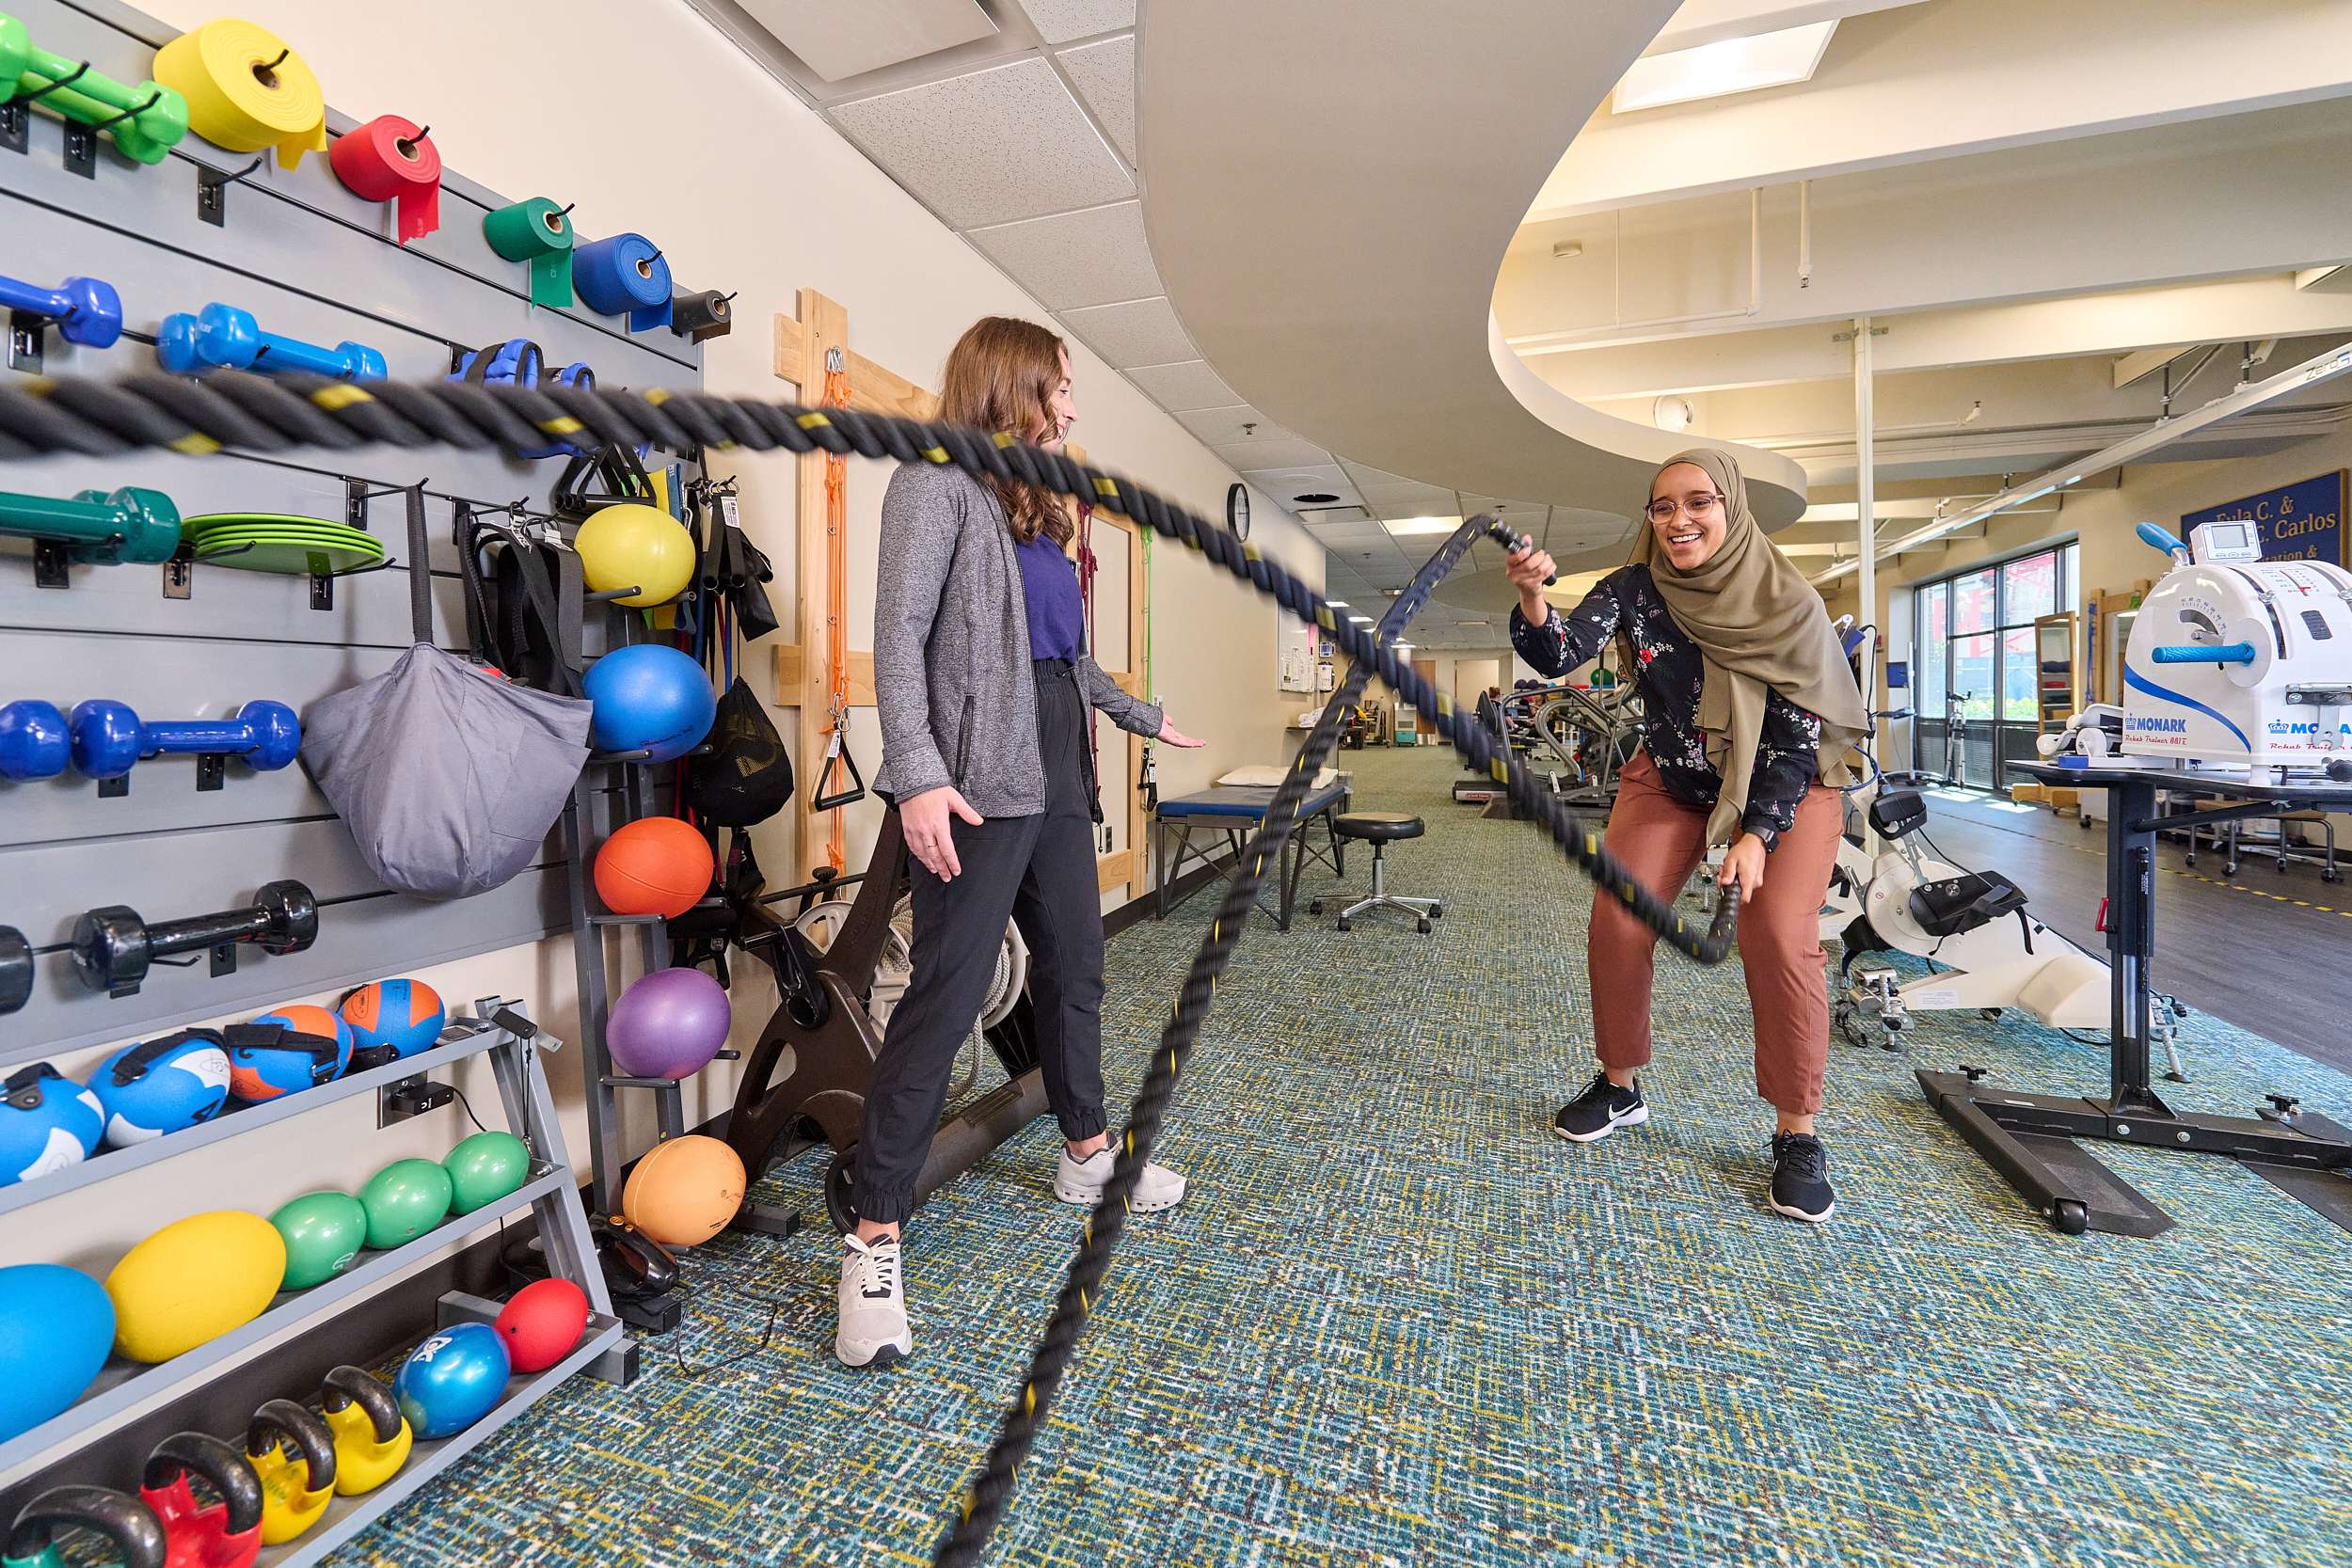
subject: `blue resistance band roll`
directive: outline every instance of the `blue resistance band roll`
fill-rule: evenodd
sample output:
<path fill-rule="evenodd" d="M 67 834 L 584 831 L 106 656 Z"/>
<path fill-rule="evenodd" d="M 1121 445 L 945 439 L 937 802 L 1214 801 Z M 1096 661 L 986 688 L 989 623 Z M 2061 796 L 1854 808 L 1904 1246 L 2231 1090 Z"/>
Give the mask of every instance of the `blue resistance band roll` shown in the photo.
<path fill-rule="evenodd" d="M 632 332 L 670 325 L 673 299 L 671 272 L 660 249 L 641 234 L 627 232 L 576 246 L 572 256 L 573 280 L 579 297 L 592 309 L 603 315 L 628 314 Z"/>

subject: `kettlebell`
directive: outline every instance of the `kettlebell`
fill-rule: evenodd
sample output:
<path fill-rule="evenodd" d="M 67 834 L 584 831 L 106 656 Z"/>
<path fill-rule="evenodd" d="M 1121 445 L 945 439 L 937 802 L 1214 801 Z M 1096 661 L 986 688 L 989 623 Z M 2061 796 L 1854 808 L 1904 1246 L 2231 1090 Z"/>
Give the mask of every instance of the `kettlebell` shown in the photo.
<path fill-rule="evenodd" d="M 334 1435 L 335 1455 L 334 1491 L 344 1497 L 358 1496 L 376 1488 L 398 1472 L 411 1449 L 414 1435 L 390 1389 L 365 1370 L 346 1364 L 331 1370 L 321 1389 L 325 1419 Z"/>
<path fill-rule="evenodd" d="M 274 1545 L 294 1539 L 320 1520 L 335 1495 L 336 1451 L 332 1433 L 321 1418 L 293 1401 L 281 1399 L 263 1403 L 248 1425 L 246 1452 L 261 1483 L 263 1504 L 260 1543 Z"/>
<path fill-rule="evenodd" d="M 162 1526 L 166 1547 L 166 1568 L 249 1568 L 259 1552 L 263 1504 L 262 1486 L 251 1466 L 234 1446 L 206 1433 L 184 1432 L 165 1438 L 151 1452 L 143 1472 L 139 1497 Z M 209 1505 L 199 1503 L 190 1481 L 197 1476 L 208 1481 L 221 1500 Z"/>
<path fill-rule="evenodd" d="M 152 1514 L 135 1498 L 109 1488 L 82 1484 L 71 1484 L 51 1489 L 32 1498 L 19 1512 L 0 1545 L 0 1568 L 63 1568 L 64 1560 L 56 1544 L 57 1535 L 76 1527 L 105 1538 L 113 1544 L 124 1568 L 165 1568 L 165 1534 Z"/>

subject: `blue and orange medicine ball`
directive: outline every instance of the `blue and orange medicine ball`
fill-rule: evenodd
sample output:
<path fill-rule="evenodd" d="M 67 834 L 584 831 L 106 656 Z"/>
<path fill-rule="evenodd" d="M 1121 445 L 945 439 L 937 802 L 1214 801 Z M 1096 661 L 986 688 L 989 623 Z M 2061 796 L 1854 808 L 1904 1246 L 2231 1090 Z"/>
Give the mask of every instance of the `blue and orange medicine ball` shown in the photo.
<path fill-rule="evenodd" d="M 437 1042 L 446 1023 L 446 1008 L 437 992 L 426 983 L 404 977 L 371 982 L 345 997 L 339 1011 L 354 1036 L 354 1067 L 373 1067 L 428 1050 Z"/>
<path fill-rule="evenodd" d="M 231 1071 L 222 1036 L 212 1029 L 189 1029 L 123 1048 L 103 1060 L 85 1081 L 103 1111 L 103 1141 L 108 1148 L 122 1148 L 196 1126 L 217 1115 L 228 1098 Z"/>
<path fill-rule="evenodd" d="M 596 658 L 584 677 L 583 689 L 592 705 L 591 741 L 597 750 L 607 752 L 649 752 L 648 762 L 673 761 L 699 745 L 715 719 L 716 698 L 707 676 L 695 659 L 675 648 L 648 642 L 621 647 Z"/>
<path fill-rule="evenodd" d="M 348 1067 L 354 1047 L 352 1028 L 335 1013 L 313 1004 L 286 1005 L 225 1031 L 230 1069 L 231 1097 L 243 1102 L 261 1102 L 330 1082 Z"/>
<path fill-rule="evenodd" d="M 0 1187 L 32 1180 L 81 1163 L 97 1149 L 105 1120 L 100 1101 L 90 1090 L 63 1077 L 46 1062 L 26 1065 L 7 1077 L 0 1101 Z"/>

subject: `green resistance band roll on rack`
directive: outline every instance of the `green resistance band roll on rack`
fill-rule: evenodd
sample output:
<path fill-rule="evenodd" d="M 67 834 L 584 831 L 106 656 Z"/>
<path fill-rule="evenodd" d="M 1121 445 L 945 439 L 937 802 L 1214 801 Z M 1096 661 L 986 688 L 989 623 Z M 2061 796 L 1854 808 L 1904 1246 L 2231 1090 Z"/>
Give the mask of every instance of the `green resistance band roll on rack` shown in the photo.
<path fill-rule="evenodd" d="M 1118 1146 L 1113 1175 L 1089 1220 L 1025 1382 L 933 1558 L 940 1568 L 978 1564 L 1074 1353 L 1125 1222 L 1128 1202 L 1256 896 L 1264 867 L 1295 828 L 1298 806 L 1337 736 L 1340 714 L 1376 672 L 1474 768 L 1500 781 L 1514 803 L 1541 825 L 1573 865 L 1676 950 L 1702 964 L 1719 963 L 1732 949 L 1738 899 L 1720 900 L 1709 927 L 1700 931 L 1605 851 L 1598 835 L 1565 810 L 1494 733 L 1460 713 L 1395 653 L 1393 641 L 1438 582 L 1482 535 L 1510 546 L 1519 541 L 1488 515 L 1468 520 L 1447 540 L 1373 632 L 1342 618 L 1311 588 L 1218 525 L 1146 489 L 1031 445 L 999 446 L 992 434 L 883 416 L 697 393 L 387 382 L 358 385 L 302 377 L 265 379 L 230 372 L 198 382 L 148 374 L 117 381 L 26 378 L 0 386 L 0 460 L 69 452 L 98 456 L 159 447 L 199 456 L 230 447 L 267 453 L 304 448 L 348 450 L 377 443 L 520 451 L 580 434 L 610 444 L 828 453 L 952 465 L 977 476 L 1020 480 L 1112 509 L 1192 549 L 1332 638 L 1352 660 L 1349 676 L 1320 716 L 1248 847 L 1184 984 Z"/>

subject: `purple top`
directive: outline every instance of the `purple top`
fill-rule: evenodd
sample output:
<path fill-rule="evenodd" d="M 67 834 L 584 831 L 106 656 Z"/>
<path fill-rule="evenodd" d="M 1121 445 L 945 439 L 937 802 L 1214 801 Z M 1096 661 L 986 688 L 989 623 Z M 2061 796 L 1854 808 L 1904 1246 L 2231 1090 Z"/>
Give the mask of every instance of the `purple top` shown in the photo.
<path fill-rule="evenodd" d="M 1042 534 L 1028 543 L 1015 543 L 1021 574 L 1032 659 L 1076 659 L 1083 648 L 1083 600 L 1074 566 L 1052 540 Z"/>

